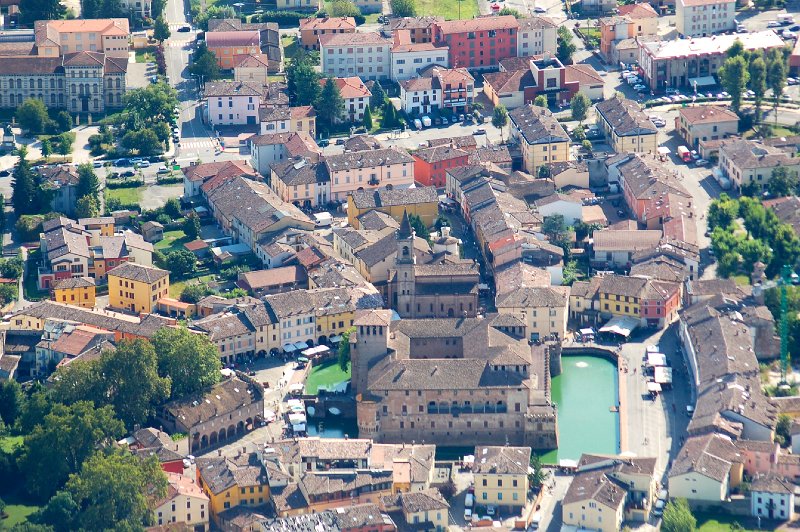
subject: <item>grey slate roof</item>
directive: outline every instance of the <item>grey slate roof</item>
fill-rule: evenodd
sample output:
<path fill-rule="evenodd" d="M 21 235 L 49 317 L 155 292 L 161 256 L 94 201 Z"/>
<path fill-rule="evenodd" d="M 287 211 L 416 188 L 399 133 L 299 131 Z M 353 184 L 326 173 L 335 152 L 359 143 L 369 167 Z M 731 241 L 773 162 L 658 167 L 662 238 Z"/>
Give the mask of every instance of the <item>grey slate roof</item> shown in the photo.
<path fill-rule="evenodd" d="M 517 129 L 527 144 L 538 144 L 558 142 L 569 142 L 570 138 L 562 126 L 549 110 L 529 104 L 529 105 L 517 108 L 510 112 L 509 117 L 513 126 Z"/>
<path fill-rule="evenodd" d="M 413 164 L 414 160 L 412 156 L 405 152 L 395 148 L 385 148 L 380 150 L 351 152 L 326 157 L 325 161 L 330 172 L 359 168 L 369 168 L 404 163 L 409 164 Z"/>
<path fill-rule="evenodd" d="M 615 97 L 601 102 L 596 105 L 596 110 L 615 132 L 619 136 L 631 136 L 651 134 L 657 134 L 657 127 L 650 121 L 648 116 L 636 102 L 623 98 Z"/>

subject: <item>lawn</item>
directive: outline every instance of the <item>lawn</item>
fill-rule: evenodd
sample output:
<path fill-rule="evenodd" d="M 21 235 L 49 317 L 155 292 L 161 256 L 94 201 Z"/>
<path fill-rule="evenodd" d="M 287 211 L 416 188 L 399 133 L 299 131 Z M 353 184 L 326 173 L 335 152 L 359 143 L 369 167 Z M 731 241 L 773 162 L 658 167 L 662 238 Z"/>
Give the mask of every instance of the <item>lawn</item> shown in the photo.
<path fill-rule="evenodd" d="M 135 59 L 136 63 L 142 63 L 155 62 L 154 51 L 155 51 L 155 47 L 149 47 L 141 49 L 135 51 Z"/>
<path fill-rule="evenodd" d="M 749 286 L 750 284 L 750 280 L 749 276 L 742 274 L 738 275 L 733 276 L 735 283 L 739 286 Z"/>
<path fill-rule="evenodd" d="M 441 16 L 448 20 L 465 19 L 470 19 L 479 14 L 477 0 L 414 0 L 417 13 L 434 16 Z"/>
<path fill-rule="evenodd" d="M 717 514 L 696 513 L 695 516 L 697 520 L 697 531 L 702 532 L 730 532 L 731 526 L 735 521 L 745 528 L 740 530 L 747 532 L 755 532 L 757 525 L 756 520 L 748 517 Z M 762 520 L 761 530 L 773 530 L 766 520 Z"/>
<path fill-rule="evenodd" d="M 9 517 L 0 522 L 0 528 L 5 529 L 9 529 L 18 524 L 25 522 L 28 516 L 38 510 L 41 507 L 27 504 L 25 500 L 20 498 L 17 493 L 3 494 L 3 499 L 6 504 L 5 511 Z"/>
<path fill-rule="evenodd" d="M 337 360 L 331 360 L 313 368 L 307 377 L 305 392 L 312 395 L 317 394 L 320 385 L 333 385 L 350 379 L 351 375 L 351 369 L 348 365 L 348 369 L 345 373 L 340 368 Z"/>
<path fill-rule="evenodd" d="M 169 292 L 171 298 L 179 299 L 183 291 L 187 284 L 194 284 L 198 282 L 203 283 L 207 283 L 214 280 L 215 276 L 214 274 L 210 274 L 192 278 L 179 281 L 171 282 Z"/>
<path fill-rule="evenodd" d="M 142 199 L 142 194 L 146 188 L 145 186 L 140 186 L 142 187 L 129 188 L 105 189 L 106 198 L 116 198 L 120 200 L 123 205 L 133 205 L 140 204 Z"/>
<path fill-rule="evenodd" d="M 6 436 L 1 438 L 0 439 L 0 450 L 6 453 L 11 453 L 16 446 L 21 446 L 23 442 L 23 436 Z"/>
<path fill-rule="evenodd" d="M 183 249 L 183 244 L 184 244 L 190 241 L 183 230 L 164 231 L 163 239 L 154 245 L 155 249 L 159 250 L 166 253 Z"/>
<path fill-rule="evenodd" d="M 294 58 L 300 50 L 297 40 L 297 37 L 293 35 L 285 35 L 281 37 L 281 43 L 284 49 L 284 56 L 287 58 Z"/>

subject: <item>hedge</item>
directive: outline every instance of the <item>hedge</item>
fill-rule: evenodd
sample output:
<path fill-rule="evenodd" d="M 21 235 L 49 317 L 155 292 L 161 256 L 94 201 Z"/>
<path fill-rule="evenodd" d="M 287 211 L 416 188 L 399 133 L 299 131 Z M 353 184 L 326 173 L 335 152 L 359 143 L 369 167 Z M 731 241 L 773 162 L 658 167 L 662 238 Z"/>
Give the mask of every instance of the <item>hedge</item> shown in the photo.
<path fill-rule="evenodd" d="M 121 179 L 119 180 L 106 180 L 106 188 L 110 189 L 131 188 L 137 188 L 144 185 L 144 181 L 136 179 Z"/>
<path fill-rule="evenodd" d="M 260 17 L 260 22 L 274 22 L 283 27 L 299 26 L 300 20 L 315 15 L 312 14 L 293 11 L 266 11 Z"/>

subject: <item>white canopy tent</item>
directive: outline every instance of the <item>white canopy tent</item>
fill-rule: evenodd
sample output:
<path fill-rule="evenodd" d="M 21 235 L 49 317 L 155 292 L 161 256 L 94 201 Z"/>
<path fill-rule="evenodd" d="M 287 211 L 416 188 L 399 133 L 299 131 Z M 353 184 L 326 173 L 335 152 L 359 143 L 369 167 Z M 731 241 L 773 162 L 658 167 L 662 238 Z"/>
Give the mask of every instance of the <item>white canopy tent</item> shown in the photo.
<path fill-rule="evenodd" d="M 653 392 L 657 393 L 662 391 L 661 385 L 660 384 L 655 382 L 649 381 L 647 384 L 647 389 L 649 392 Z"/>
<path fill-rule="evenodd" d="M 637 318 L 626 316 L 618 316 L 610 319 L 604 326 L 599 329 L 599 333 L 612 333 L 627 337 L 638 327 L 640 322 Z"/>
<path fill-rule="evenodd" d="M 655 382 L 661 384 L 671 384 L 673 381 L 672 368 L 666 367 L 656 367 L 655 369 L 654 378 Z"/>
<path fill-rule="evenodd" d="M 647 365 L 653 367 L 667 366 L 666 355 L 662 353 L 654 352 L 647 352 Z"/>

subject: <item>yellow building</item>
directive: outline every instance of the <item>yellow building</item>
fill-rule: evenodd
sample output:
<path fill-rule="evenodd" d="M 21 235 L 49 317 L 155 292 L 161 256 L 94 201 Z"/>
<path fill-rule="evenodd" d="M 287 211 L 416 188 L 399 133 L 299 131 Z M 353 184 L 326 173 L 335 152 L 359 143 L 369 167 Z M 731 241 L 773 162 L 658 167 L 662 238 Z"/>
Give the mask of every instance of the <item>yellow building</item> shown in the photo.
<path fill-rule="evenodd" d="M 531 448 L 527 447 L 493 446 L 478 446 L 475 453 L 475 463 L 473 468 L 476 504 L 484 506 L 489 505 L 503 507 L 514 513 L 526 504 L 528 489 L 528 479 L 527 475 L 531 454 Z"/>
<path fill-rule="evenodd" d="M 569 152 L 570 137 L 559 122 L 548 109 L 530 105 L 518 108 L 509 113 L 509 137 L 518 140 L 522 152 L 524 171 L 536 176 L 539 167 L 561 162 L 567 162 L 570 157 Z"/>
<path fill-rule="evenodd" d="M 257 453 L 251 453 L 239 454 L 234 457 L 218 456 L 196 459 L 196 468 L 197 480 L 204 493 L 209 497 L 210 515 L 213 522 L 219 526 L 219 514 L 229 509 L 239 506 L 262 506 L 270 500 L 270 493 L 267 475 Z"/>
<path fill-rule="evenodd" d="M 419 216 L 427 227 L 432 227 L 438 215 L 438 204 L 439 200 L 436 188 L 432 186 L 419 187 L 402 189 L 358 190 L 348 196 L 348 224 L 355 229 L 361 228 L 358 217 L 370 211 L 376 210 L 385 213 L 400 223 L 404 212 Z"/>
<path fill-rule="evenodd" d="M 596 530 L 604 532 L 615 532 L 622 529 L 623 521 L 645 522 L 649 520 L 655 496 L 656 486 L 654 474 L 656 458 L 637 458 L 597 455 L 583 455 L 578 464 L 578 469 L 562 502 L 562 518 L 564 524 L 582 529 Z"/>
<path fill-rule="evenodd" d="M 96 299 L 96 287 L 94 278 L 84 277 L 77 277 L 64 279 L 55 283 L 52 290 L 53 294 L 51 298 L 55 301 L 86 308 L 94 308 Z"/>
<path fill-rule="evenodd" d="M 309 134 L 312 138 L 316 138 L 316 110 L 311 106 L 299 106 L 295 107 L 290 107 L 290 115 L 291 117 L 290 132 L 304 132 Z"/>
<path fill-rule="evenodd" d="M 419 530 L 434 530 L 441 532 L 448 530 L 450 506 L 436 487 L 420 491 L 402 492 L 382 498 L 382 505 L 388 511 L 400 510 L 406 523 L 410 529 Z"/>
<path fill-rule="evenodd" d="M 617 153 L 656 153 L 658 146 L 658 136 L 657 128 L 637 103 L 631 100 L 616 96 L 613 98 L 600 102 L 596 106 L 599 126 L 603 131 L 613 151 Z"/>
<path fill-rule="evenodd" d="M 92 218 L 79 218 L 78 223 L 89 231 L 99 231 L 100 236 L 114 236 L 115 226 L 115 221 L 114 217 L 96 217 Z"/>
<path fill-rule="evenodd" d="M 561 340 L 566 337 L 568 306 L 569 287 L 530 287 L 526 286 L 497 296 L 496 305 L 499 313 L 512 315 L 522 320 L 526 325 L 531 340 L 538 340 L 556 334 Z"/>
<path fill-rule="evenodd" d="M 108 272 L 109 300 L 109 307 L 138 313 L 151 313 L 156 306 L 159 299 L 169 295 L 169 272 L 158 268 L 144 266 L 134 263 L 126 262 Z"/>
<path fill-rule="evenodd" d="M 640 319 L 640 298 L 647 283 L 647 278 L 641 277 L 631 277 L 619 275 L 606 275 L 601 279 L 598 291 L 601 314 L 619 316 L 629 316 Z"/>

